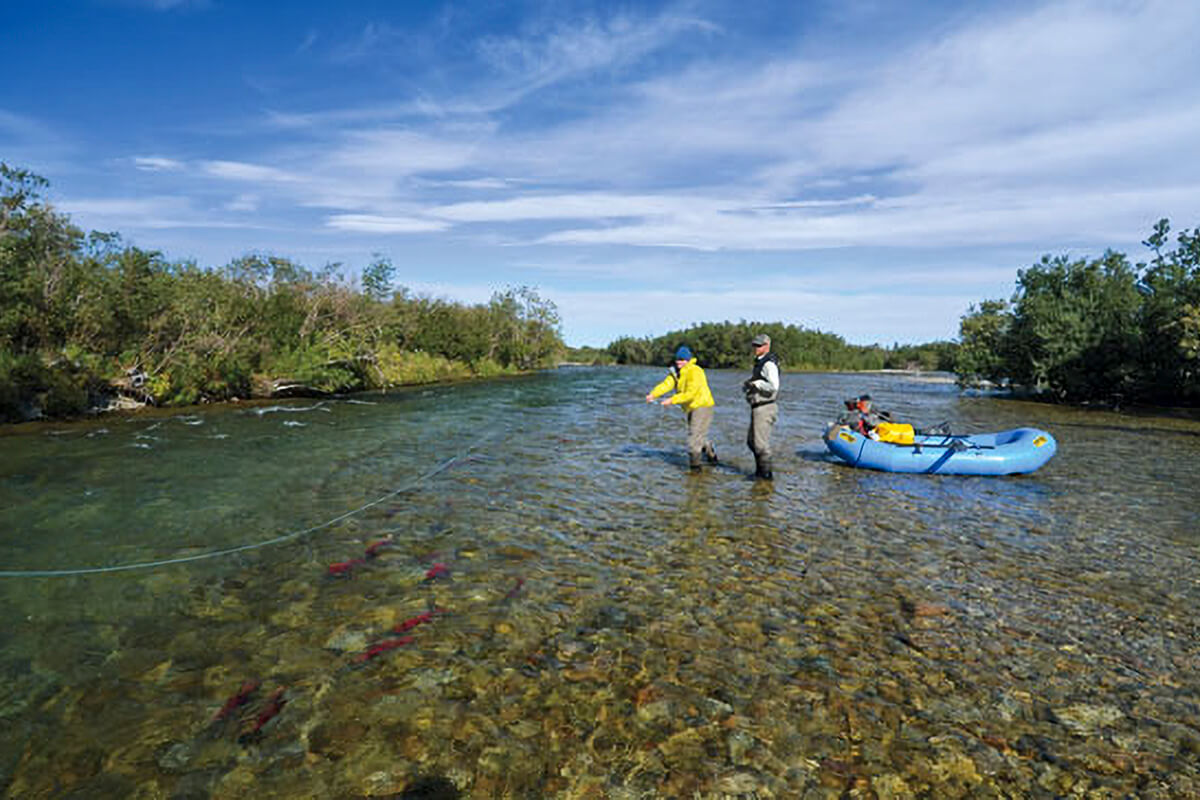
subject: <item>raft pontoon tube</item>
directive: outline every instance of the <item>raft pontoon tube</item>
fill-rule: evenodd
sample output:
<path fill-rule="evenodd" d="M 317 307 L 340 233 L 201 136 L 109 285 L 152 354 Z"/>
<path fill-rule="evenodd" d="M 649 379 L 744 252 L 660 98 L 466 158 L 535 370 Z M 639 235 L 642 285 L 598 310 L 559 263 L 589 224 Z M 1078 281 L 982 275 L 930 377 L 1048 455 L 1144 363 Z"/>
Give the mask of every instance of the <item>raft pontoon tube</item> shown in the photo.
<path fill-rule="evenodd" d="M 1054 456 L 1057 449 L 1056 441 L 1049 433 L 1035 428 L 1020 428 L 1001 432 L 967 435 L 916 435 L 913 444 L 895 444 L 876 441 L 842 426 L 832 425 L 827 430 L 824 437 L 828 449 L 850 465 L 891 472 L 978 475 L 999 475 L 1032 473 Z"/>

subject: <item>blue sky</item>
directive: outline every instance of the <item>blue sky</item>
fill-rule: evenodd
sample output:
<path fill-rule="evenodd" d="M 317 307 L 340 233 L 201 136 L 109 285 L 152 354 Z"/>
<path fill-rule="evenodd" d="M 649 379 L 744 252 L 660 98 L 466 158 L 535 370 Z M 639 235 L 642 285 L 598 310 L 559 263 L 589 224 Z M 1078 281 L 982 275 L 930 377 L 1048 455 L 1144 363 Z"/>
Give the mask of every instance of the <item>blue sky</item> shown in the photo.
<path fill-rule="evenodd" d="M 853 343 L 952 339 L 970 303 L 1011 294 L 1017 272 L 1048 253 L 1092 258 L 1110 247 L 1142 261 L 1152 223 L 1165 215 L 1176 229 L 1200 225 L 1200 5 L 1188 1 L 908 2 L 901 0 L 754 2 L 368 2 L 212 0 L 17 0 L 5 4 L 0 42 L 7 68 L 0 86 L 0 159 L 50 179 L 49 200 L 83 228 L 119 232 L 132 244 L 215 267 L 249 252 L 283 255 L 313 268 L 339 261 L 352 276 L 377 253 L 393 259 L 400 283 L 418 292 L 478 303 L 508 285 L 530 285 L 559 306 L 567 343 L 602 345 L 621 335 L 653 335 L 709 320 L 776 320 L 840 334 Z"/>

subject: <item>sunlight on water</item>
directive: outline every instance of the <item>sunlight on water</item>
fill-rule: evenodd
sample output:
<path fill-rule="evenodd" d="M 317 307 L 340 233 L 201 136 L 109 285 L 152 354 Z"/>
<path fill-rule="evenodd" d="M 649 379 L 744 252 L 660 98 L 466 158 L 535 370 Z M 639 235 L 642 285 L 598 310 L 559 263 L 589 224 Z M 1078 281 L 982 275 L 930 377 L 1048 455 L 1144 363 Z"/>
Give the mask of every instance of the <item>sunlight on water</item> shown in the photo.
<path fill-rule="evenodd" d="M 897 376 L 787 375 L 773 485 L 752 482 L 738 372 L 709 372 L 719 406 L 712 434 L 722 463 L 697 476 L 687 473 L 682 414 L 641 400 L 662 370 L 576 368 L 519 379 L 333 400 L 208 408 L 14 429 L 0 440 L 0 595 L 7 624 L 0 633 L 0 783 L 10 796 L 265 796 L 662 797 L 1014 796 L 1099 793 L 1182 796 L 1200 788 L 1200 681 L 1194 608 L 1200 598 L 1200 424 L 959 396 L 952 385 Z M 828 456 L 819 434 L 846 396 L 867 391 L 902 418 L 971 433 L 1030 425 L 1054 432 L 1060 454 L 1037 474 L 1013 478 L 894 475 L 851 469 Z M 49 578 L 22 572 L 111 570 Z"/>

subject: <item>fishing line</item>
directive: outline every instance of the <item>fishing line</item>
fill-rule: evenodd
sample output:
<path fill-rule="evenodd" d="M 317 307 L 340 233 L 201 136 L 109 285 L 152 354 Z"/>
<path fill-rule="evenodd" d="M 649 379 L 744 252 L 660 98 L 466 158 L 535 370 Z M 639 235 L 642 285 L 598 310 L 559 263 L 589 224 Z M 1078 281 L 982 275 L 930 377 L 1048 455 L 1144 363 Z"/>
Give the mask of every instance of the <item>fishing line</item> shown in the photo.
<path fill-rule="evenodd" d="M 44 570 L 0 570 L 0 578 L 61 577 L 118 572 L 153 568 L 210 559 L 253 550 L 293 540 L 328 527 L 352 517 L 414 488 L 423 482 L 443 472 L 494 437 L 495 434 L 483 441 L 477 442 L 406 484 L 357 508 L 310 527 L 280 535 L 264 541 L 183 557 L 102 567 Z"/>

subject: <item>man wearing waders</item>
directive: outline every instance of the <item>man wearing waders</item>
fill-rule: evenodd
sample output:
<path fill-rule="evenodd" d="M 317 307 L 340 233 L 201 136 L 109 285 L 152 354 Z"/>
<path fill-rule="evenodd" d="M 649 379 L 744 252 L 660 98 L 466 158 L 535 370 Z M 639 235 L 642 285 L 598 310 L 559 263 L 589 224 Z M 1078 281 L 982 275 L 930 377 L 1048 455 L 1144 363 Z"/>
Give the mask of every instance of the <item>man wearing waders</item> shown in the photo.
<path fill-rule="evenodd" d="M 770 435 L 778 417 L 777 401 L 780 385 L 780 374 L 777 356 L 770 351 L 771 340 L 768 335 L 761 333 L 752 338 L 755 359 L 752 375 L 742 386 L 751 409 L 751 417 L 747 437 L 747 445 L 754 455 L 756 464 L 755 478 L 773 480 L 770 445 Z"/>
<path fill-rule="evenodd" d="M 690 469 L 694 472 L 700 471 L 702 457 L 712 463 L 717 463 L 716 452 L 707 436 L 714 414 L 714 401 L 707 383 L 706 375 L 687 346 L 680 346 L 675 354 L 674 365 L 666 378 L 652 389 L 645 397 L 647 403 L 654 402 L 656 398 L 671 391 L 676 392 L 673 396 L 661 401 L 661 406 L 679 405 L 685 413 L 688 427 L 687 443 Z"/>

